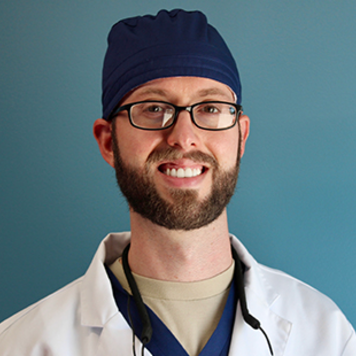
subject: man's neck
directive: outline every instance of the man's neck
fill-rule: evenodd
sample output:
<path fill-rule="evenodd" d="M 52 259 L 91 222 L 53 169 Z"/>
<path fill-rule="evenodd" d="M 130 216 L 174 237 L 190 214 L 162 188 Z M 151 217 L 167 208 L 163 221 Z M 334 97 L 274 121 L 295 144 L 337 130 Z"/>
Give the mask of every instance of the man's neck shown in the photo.
<path fill-rule="evenodd" d="M 197 281 L 210 278 L 228 269 L 232 262 L 231 251 L 227 222 L 226 209 L 220 217 L 209 225 L 196 230 L 186 231 L 169 230 L 165 228 L 154 224 L 150 221 L 141 217 L 138 213 L 131 212 L 131 245 L 129 253 L 129 263 L 133 272 L 142 276 L 157 279 L 171 281 Z"/>

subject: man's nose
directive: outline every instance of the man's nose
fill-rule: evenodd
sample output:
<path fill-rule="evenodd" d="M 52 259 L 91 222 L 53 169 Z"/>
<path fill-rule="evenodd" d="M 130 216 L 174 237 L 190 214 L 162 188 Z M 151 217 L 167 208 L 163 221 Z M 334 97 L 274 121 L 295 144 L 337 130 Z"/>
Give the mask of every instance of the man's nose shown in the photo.
<path fill-rule="evenodd" d="M 167 137 L 167 142 L 170 146 L 180 148 L 184 150 L 189 150 L 198 146 L 200 141 L 199 139 L 198 132 L 199 128 L 196 127 L 191 118 L 190 112 L 186 110 L 181 110 L 178 114 L 175 122 L 173 126 L 169 130 Z"/>

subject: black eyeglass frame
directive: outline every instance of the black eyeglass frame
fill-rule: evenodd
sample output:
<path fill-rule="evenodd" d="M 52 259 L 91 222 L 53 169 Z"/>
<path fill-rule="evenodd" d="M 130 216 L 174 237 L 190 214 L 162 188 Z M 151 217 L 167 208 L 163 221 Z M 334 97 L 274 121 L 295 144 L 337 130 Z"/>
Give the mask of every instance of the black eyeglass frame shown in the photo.
<path fill-rule="evenodd" d="M 180 112 L 185 110 L 189 112 L 192 122 L 199 128 L 203 130 L 212 131 L 221 131 L 230 129 L 235 126 L 238 121 L 243 109 L 241 105 L 234 103 L 222 101 L 205 101 L 196 103 L 190 106 L 178 106 L 168 102 L 156 100 L 148 100 L 146 101 L 140 101 L 126 104 L 117 108 L 113 110 L 112 114 L 110 114 L 107 120 L 110 121 L 122 111 L 127 111 L 130 123 L 134 127 L 138 129 L 150 131 L 159 131 L 167 129 L 174 125 Z M 146 128 L 138 126 L 134 123 L 131 117 L 131 107 L 142 103 L 160 103 L 169 105 L 173 107 L 175 111 L 172 123 L 167 126 L 163 127 L 155 128 Z M 211 103 L 226 104 L 235 107 L 236 111 L 236 115 L 235 122 L 231 125 L 227 127 L 221 128 L 209 128 L 200 126 L 194 119 L 193 111 L 194 107 L 204 104 L 213 104 Z"/>

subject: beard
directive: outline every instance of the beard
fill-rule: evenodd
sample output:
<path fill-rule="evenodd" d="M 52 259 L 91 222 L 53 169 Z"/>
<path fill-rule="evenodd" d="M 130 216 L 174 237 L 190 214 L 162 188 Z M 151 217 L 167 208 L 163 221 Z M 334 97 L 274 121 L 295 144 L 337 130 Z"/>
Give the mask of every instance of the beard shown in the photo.
<path fill-rule="evenodd" d="M 171 230 L 183 230 L 187 231 L 200 228 L 209 224 L 215 220 L 221 215 L 234 193 L 238 177 L 240 158 L 240 146 L 238 152 L 238 156 L 236 164 L 233 168 L 227 171 L 223 171 L 217 162 L 213 157 L 199 151 L 195 151 L 183 154 L 177 149 L 170 147 L 163 150 L 156 150 L 152 152 L 148 158 L 143 170 L 137 170 L 123 162 L 116 137 L 114 119 L 112 134 L 116 176 L 117 182 L 131 209 L 143 217 L 148 219 L 155 224 L 159 225 Z M 161 197 L 155 186 L 150 170 L 151 164 L 165 160 L 175 160 L 184 158 L 201 163 L 208 163 L 213 171 L 211 192 L 206 198 L 199 200 L 198 193 L 195 189 L 185 189 L 173 188 L 169 189 L 169 194 L 173 202 L 170 202 Z"/>

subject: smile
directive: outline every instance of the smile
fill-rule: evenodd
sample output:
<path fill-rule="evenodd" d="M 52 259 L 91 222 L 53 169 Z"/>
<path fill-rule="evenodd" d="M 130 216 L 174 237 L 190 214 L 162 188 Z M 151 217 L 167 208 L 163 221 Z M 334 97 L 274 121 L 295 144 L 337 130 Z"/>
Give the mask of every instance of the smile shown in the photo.
<path fill-rule="evenodd" d="M 168 168 L 163 172 L 168 176 L 180 178 L 190 178 L 198 176 L 201 174 L 202 174 L 202 169 L 194 168 L 195 169 L 188 168 L 182 169 L 184 168 L 177 168 L 179 169 L 171 168 L 173 169 Z"/>

